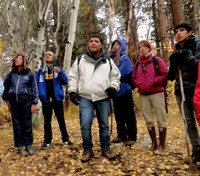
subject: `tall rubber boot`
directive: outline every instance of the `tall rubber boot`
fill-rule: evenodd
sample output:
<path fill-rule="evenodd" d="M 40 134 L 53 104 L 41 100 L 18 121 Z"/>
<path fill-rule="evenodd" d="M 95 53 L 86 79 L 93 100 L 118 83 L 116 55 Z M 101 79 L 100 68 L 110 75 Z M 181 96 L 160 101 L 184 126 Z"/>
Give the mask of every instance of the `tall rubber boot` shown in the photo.
<path fill-rule="evenodd" d="M 166 145 L 166 134 L 167 128 L 161 127 L 159 127 L 159 143 L 160 141 L 159 146 L 159 152 L 161 152 L 161 153 L 165 151 Z"/>
<path fill-rule="evenodd" d="M 152 145 L 149 150 L 154 151 L 157 149 L 157 146 L 156 133 L 154 125 L 153 127 L 148 127 L 148 131 L 152 142 Z"/>

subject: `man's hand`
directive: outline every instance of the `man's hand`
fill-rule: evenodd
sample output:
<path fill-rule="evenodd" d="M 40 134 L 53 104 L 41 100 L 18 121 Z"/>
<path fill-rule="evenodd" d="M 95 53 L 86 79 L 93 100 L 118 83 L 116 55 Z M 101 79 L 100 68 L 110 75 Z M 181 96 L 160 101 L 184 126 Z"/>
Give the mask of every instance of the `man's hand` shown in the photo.
<path fill-rule="evenodd" d="M 116 89 L 112 87 L 110 87 L 105 90 L 105 91 L 110 98 L 114 98 L 116 94 Z"/>
<path fill-rule="evenodd" d="M 70 99 L 73 104 L 78 105 L 79 105 L 79 95 L 78 94 L 74 92 L 70 92 Z"/>
<path fill-rule="evenodd" d="M 53 66 L 53 68 L 54 72 L 58 72 L 57 73 L 61 72 L 61 69 L 59 67 L 55 66 Z"/>
<path fill-rule="evenodd" d="M 31 113 L 35 113 L 37 109 L 35 104 L 32 104 L 31 107 Z"/>

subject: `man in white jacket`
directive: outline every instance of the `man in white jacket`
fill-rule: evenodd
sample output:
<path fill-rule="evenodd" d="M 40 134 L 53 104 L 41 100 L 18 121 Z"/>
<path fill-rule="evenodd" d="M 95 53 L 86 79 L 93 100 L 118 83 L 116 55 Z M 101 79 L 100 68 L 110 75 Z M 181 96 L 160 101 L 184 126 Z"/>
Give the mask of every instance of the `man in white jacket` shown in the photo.
<path fill-rule="evenodd" d="M 110 108 L 110 98 L 114 98 L 116 91 L 120 90 L 119 89 L 120 83 L 120 73 L 118 69 L 112 60 L 106 56 L 103 50 L 103 41 L 101 37 L 97 35 L 91 37 L 88 42 L 88 48 L 86 53 L 76 59 L 69 72 L 69 79 L 68 90 L 70 94 L 70 99 L 75 105 L 79 105 L 79 109 L 80 123 L 83 143 L 82 143 L 84 151 L 81 160 L 83 162 L 89 162 L 90 158 L 94 156 L 92 149 L 93 145 L 92 140 L 91 130 L 92 122 L 94 118 L 94 111 L 95 109 L 98 121 L 100 130 L 100 141 L 101 145 L 102 155 L 109 160 L 112 160 L 116 158 L 116 155 L 110 151 L 110 143 L 109 130 L 108 119 Z"/>

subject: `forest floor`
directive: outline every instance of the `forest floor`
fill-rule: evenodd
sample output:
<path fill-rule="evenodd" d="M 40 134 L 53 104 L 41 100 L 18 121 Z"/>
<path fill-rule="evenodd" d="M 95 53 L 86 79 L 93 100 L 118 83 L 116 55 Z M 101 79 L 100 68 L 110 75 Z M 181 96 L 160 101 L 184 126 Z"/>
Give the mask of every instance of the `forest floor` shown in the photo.
<path fill-rule="evenodd" d="M 26 157 L 20 157 L 13 145 L 13 137 L 11 125 L 5 125 L 0 128 L 0 176 L 7 176 L 63 176 L 67 175 L 76 176 L 83 175 L 90 176 L 99 176 L 103 175 L 110 176 L 119 176 L 123 175 L 128 176 L 175 176 L 196 176 L 200 175 L 200 171 L 196 166 L 192 168 L 188 165 L 184 164 L 184 158 L 188 157 L 184 126 L 180 115 L 175 115 L 174 107 L 169 107 L 168 119 L 169 125 L 167 131 L 167 148 L 165 153 L 161 155 L 154 152 L 149 151 L 148 148 L 151 145 L 150 140 L 144 120 L 141 113 L 137 113 L 138 140 L 132 147 L 128 147 L 121 143 L 115 144 L 111 142 L 111 150 L 117 154 L 118 158 L 113 161 L 109 161 L 102 156 L 101 153 L 99 139 L 99 130 L 97 121 L 95 117 L 92 128 L 93 140 L 94 145 L 93 149 L 94 153 L 94 157 L 88 163 L 81 163 L 80 159 L 82 155 L 82 141 L 77 111 L 77 107 L 70 105 L 72 107 L 65 116 L 67 125 L 67 129 L 69 133 L 71 141 L 74 143 L 73 146 L 63 146 L 58 125 L 56 120 L 54 117 L 52 123 L 53 135 L 52 148 L 47 150 L 40 150 L 40 146 L 43 141 L 43 122 L 41 117 L 41 123 L 38 128 L 34 128 L 34 143 L 33 145 L 37 150 L 35 155 Z M 113 120 L 113 132 L 111 136 L 111 141 L 116 135 L 116 127 L 115 120 Z M 111 121 L 111 117 L 109 117 L 109 124 Z"/>

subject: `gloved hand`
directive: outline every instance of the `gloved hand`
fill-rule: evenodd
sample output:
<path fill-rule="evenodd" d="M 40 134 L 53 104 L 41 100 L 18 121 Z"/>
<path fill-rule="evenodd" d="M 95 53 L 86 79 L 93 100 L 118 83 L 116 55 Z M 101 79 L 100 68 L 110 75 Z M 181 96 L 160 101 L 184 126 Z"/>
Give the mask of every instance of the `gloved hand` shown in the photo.
<path fill-rule="evenodd" d="M 105 90 L 105 91 L 110 98 L 114 98 L 116 94 L 116 89 L 112 87 L 110 87 Z"/>
<path fill-rule="evenodd" d="M 73 104 L 78 105 L 79 105 L 79 95 L 78 94 L 74 92 L 70 92 L 70 99 Z"/>
<path fill-rule="evenodd" d="M 193 53 L 190 51 L 192 50 L 186 49 L 180 49 L 175 51 L 174 51 L 170 57 L 169 59 L 172 64 L 181 64 L 183 62 L 187 61 L 188 56 Z"/>

